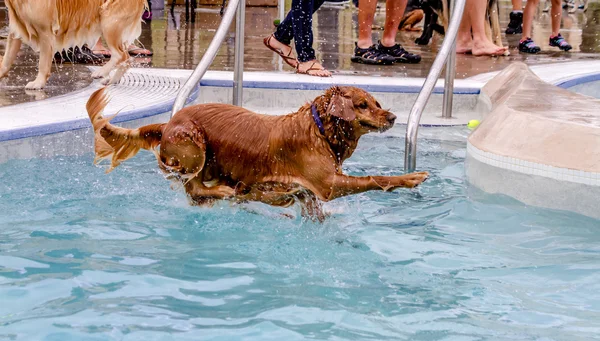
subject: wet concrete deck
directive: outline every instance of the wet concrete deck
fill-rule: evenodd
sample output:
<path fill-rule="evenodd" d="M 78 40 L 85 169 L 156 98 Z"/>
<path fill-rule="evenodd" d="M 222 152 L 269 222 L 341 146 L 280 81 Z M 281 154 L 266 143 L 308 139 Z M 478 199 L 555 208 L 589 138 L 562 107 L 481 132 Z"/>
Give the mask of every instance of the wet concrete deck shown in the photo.
<path fill-rule="evenodd" d="M 413 40 L 419 36 L 419 32 L 399 32 L 398 39 L 409 51 L 422 54 L 423 60 L 417 65 L 370 66 L 350 62 L 357 34 L 356 19 L 356 9 L 350 5 L 344 8 L 323 6 L 314 17 L 315 47 L 324 66 L 338 74 L 378 75 L 389 77 L 426 77 L 443 37 L 435 36 L 430 45 L 418 47 Z M 546 45 L 550 29 L 550 16 L 540 9 L 534 27 L 534 38 L 543 49 L 539 55 L 522 55 L 515 49 L 520 36 L 503 37 L 511 48 L 511 56 L 494 58 L 463 55 L 457 56 L 457 78 L 465 78 L 491 71 L 501 70 L 514 61 L 523 61 L 529 65 L 600 58 L 600 38 L 597 33 L 600 28 L 600 3 L 590 3 L 588 11 L 570 14 L 565 10 L 563 14 L 563 35 L 574 47 L 570 53 L 560 52 Z M 136 59 L 141 66 L 164 68 L 193 68 L 199 61 L 208 46 L 220 22 L 218 7 L 204 7 L 195 14 L 195 23 L 187 21 L 181 7 L 177 8 L 173 14 L 169 11 L 155 11 L 153 20 L 144 24 L 140 42 L 155 53 L 153 58 Z M 0 106 L 19 103 L 67 93 L 85 86 L 89 80 L 89 72 L 83 65 L 59 65 L 48 82 L 48 89 L 40 94 L 28 94 L 21 88 L 33 75 L 38 57 L 28 48 L 24 46 L 17 66 L 6 79 L 0 81 Z M 294 72 L 287 65 L 283 66 L 276 55 L 263 46 L 262 39 L 272 33 L 274 28 L 272 23 L 277 15 L 277 8 L 248 7 L 246 11 L 245 58 L 245 70 Z M 232 24 L 228 37 L 216 57 L 211 70 L 233 70 L 235 32 Z M 501 0 L 500 18 L 502 29 L 506 27 L 510 5 L 509 1 Z M 7 24 L 6 11 L 0 10 L 0 30 Z M 384 11 L 378 11 L 375 24 L 382 25 L 385 15 Z M 0 54 L 4 51 L 5 39 L 0 38 Z M 380 35 L 381 31 L 374 30 L 375 41 Z"/>

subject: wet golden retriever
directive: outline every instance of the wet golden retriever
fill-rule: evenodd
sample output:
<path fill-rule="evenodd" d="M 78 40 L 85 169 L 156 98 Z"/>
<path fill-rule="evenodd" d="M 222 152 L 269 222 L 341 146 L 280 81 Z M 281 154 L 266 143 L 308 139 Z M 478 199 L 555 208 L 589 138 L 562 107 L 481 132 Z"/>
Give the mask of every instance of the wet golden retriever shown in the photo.
<path fill-rule="evenodd" d="M 95 78 L 104 78 L 111 83 L 118 82 L 128 67 L 129 56 L 125 48 L 141 34 L 141 17 L 144 10 L 148 6 L 146 0 L 5 0 L 9 15 L 9 32 L 5 54 L 0 67 L 0 78 L 5 76 L 14 62 L 23 42 L 39 52 L 39 71 L 36 79 L 26 84 L 26 89 L 40 89 L 44 87 L 50 74 L 54 53 L 70 47 L 86 44 L 93 46 L 102 34 L 111 52 L 111 60 L 91 75 Z M 118 66 L 117 70 L 110 80 L 107 78 L 112 70 Z"/>
<path fill-rule="evenodd" d="M 87 110 L 95 132 L 95 161 L 106 158 L 111 159 L 110 171 L 123 161 L 135 155 L 141 148 L 152 150 L 156 155 L 160 168 L 182 182 L 192 202 L 198 204 L 209 204 L 218 199 L 228 199 L 234 201 L 258 201 L 272 205 L 286 207 L 300 201 L 303 215 L 321 221 L 325 218 L 320 202 L 371 190 L 389 191 L 401 187 L 412 188 L 427 180 L 428 172 L 422 172 L 396 176 L 350 176 L 343 174 L 342 163 L 353 154 L 361 136 L 370 132 L 385 131 L 393 126 L 396 116 L 385 109 L 366 91 L 353 87 L 332 87 L 294 113 L 283 116 L 271 116 L 258 114 L 237 106 L 225 104 L 201 104 L 188 107 L 176 113 L 168 123 L 148 125 L 137 129 L 125 129 L 111 125 L 101 114 L 108 101 L 104 89 L 97 90 L 87 102 Z"/>

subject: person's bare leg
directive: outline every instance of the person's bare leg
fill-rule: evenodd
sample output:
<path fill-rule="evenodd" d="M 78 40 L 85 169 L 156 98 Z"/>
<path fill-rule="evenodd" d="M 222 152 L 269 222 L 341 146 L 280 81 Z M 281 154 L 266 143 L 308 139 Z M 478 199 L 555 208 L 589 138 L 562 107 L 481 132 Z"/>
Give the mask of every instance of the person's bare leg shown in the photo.
<path fill-rule="evenodd" d="M 524 40 L 531 37 L 532 29 L 532 24 L 534 15 L 540 0 L 528 0 L 524 10 L 523 21 L 523 27 L 522 40 Z"/>
<path fill-rule="evenodd" d="M 358 24 L 359 28 L 358 33 L 358 40 L 357 44 L 359 48 L 365 49 L 373 45 L 372 36 L 372 27 L 376 10 L 377 4 L 377 0 L 359 0 L 358 20 Z M 396 31 L 397 29 L 398 21 L 396 24 Z M 398 17 L 401 18 L 403 13 Z"/>
<path fill-rule="evenodd" d="M 515 11 L 522 11 L 523 9 L 523 1 L 521 0 L 512 0 L 512 6 L 513 6 L 512 10 Z"/>
<path fill-rule="evenodd" d="M 473 36 L 473 45 L 472 54 L 477 56 L 482 55 L 496 56 L 501 55 L 508 49 L 506 48 L 497 46 L 493 42 L 489 40 L 485 30 L 486 21 L 485 19 L 485 15 L 487 8 L 487 0 L 467 0 L 467 5 L 470 9 L 469 13 L 470 17 Z"/>
<path fill-rule="evenodd" d="M 103 43 L 101 38 L 99 38 L 94 46 L 93 45 L 92 51 L 93 53 L 105 56 L 110 56 L 110 51 L 104 47 Z"/>
<path fill-rule="evenodd" d="M 551 21 L 552 31 L 551 36 L 554 37 L 558 35 L 560 30 L 561 19 L 562 13 L 562 0 L 552 0 L 551 17 Z"/>
<path fill-rule="evenodd" d="M 385 20 L 383 36 L 381 40 L 382 45 L 389 47 L 396 45 L 396 36 L 398 29 L 399 24 L 401 20 L 407 5 L 407 0 L 386 0 L 386 16 Z M 360 7 L 360 0 L 359 5 Z"/>
<path fill-rule="evenodd" d="M 464 14 L 461 22 L 457 36 L 456 45 L 456 53 L 461 54 L 472 53 L 472 44 L 473 44 L 471 32 L 471 23 L 468 8 L 465 8 Z"/>

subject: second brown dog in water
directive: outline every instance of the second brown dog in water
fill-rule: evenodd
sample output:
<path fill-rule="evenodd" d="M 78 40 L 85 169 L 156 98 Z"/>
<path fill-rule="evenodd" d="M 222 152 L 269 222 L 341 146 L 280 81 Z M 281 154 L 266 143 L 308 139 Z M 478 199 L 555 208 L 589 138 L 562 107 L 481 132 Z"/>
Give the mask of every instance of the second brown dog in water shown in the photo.
<path fill-rule="evenodd" d="M 209 204 L 218 199 L 237 201 L 258 201 L 277 206 L 288 206 L 300 201 L 303 215 L 321 221 L 325 218 L 320 202 L 371 190 L 389 191 L 400 187 L 412 188 L 427 180 L 428 172 L 422 172 L 396 176 L 351 176 L 343 174 L 342 163 L 353 154 L 361 136 L 370 132 L 385 131 L 393 126 L 396 116 L 385 109 L 366 91 L 353 87 L 333 87 L 294 113 L 284 116 L 260 115 L 240 107 L 226 104 L 200 104 L 185 108 L 175 114 L 168 123 L 148 125 L 137 129 L 125 129 L 111 125 L 101 114 L 107 103 L 104 89 L 97 90 L 88 100 L 87 109 L 94 128 L 96 159 L 111 158 L 110 170 L 137 153 L 140 148 L 154 150 L 160 168 L 182 182 L 192 202 L 198 204 Z"/>

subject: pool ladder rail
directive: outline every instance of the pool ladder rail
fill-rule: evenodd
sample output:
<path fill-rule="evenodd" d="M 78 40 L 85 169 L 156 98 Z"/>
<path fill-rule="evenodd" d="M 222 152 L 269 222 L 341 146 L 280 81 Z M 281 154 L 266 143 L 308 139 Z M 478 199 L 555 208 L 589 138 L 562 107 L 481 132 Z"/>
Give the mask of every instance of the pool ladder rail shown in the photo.
<path fill-rule="evenodd" d="M 451 17 L 446 34 L 441 47 L 434 61 L 427 77 L 410 112 L 407 122 L 405 141 L 405 152 L 404 169 L 408 172 L 413 172 L 416 168 L 417 142 L 419 124 L 422 116 L 423 111 L 429 99 L 442 70 L 446 63 L 446 72 L 444 86 L 444 92 L 442 113 L 442 117 L 449 119 L 452 117 L 452 112 L 453 94 L 456 60 L 456 39 L 459 27 L 463 14 L 466 0 L 457 0 L 455 1 L 450 1 L 453 8 L 451 10 Z"/>
<path fill-rule="evenodd" d="M 443 43 L 435 59 L 408 117 L 406 129 L 404 171 L 414 171 L 416 167 L 417 144 L 418 130 L 423 111 L 429 99 L 442 70 L 446 64 L 446 69 L 442 117 L 450 119 L 452 115 L 452 109 L 455 69 L 455 61 L 456 39 L 459 27 L 463 14 L 466 0 L 450 1 L 452 7 L 451 12 L 451 17 Z M 191 75 L 179 91 L 172 108 L 171 117 L 184 107 L 191 93 L 196 87 L 214 60 L 220 46 L 223 42 L 233 20 L 237 15 L 234 66 L 233 97 L 233 105 L 242 105 L 243 85 L 244 32 L 245 10 L 245 0 L 229 0 L 220 24 L 207 50 Z M 283 1 L 279 0 L 279 16 L 283 18 Z"/>
<path fill-rule="evenodd" d="M 195 89 L 214 60 L 220 46 L 223 42 L 226 36 L 233 19 L 237 16 L 236 25 L 234 65 L 233 100 L 233 104 L 240 106 L 242 103 L 243 61 L 244 55 L 244 41 L 245 1 L 237 0 L 229 0 L 225 11 L 222 17 L 221 22 L 212 40 L 203 56 L 191 75 L 181 88 L 174 102 L 171 113 L 171 117 L 184 107 L 191 93 Z"/>

